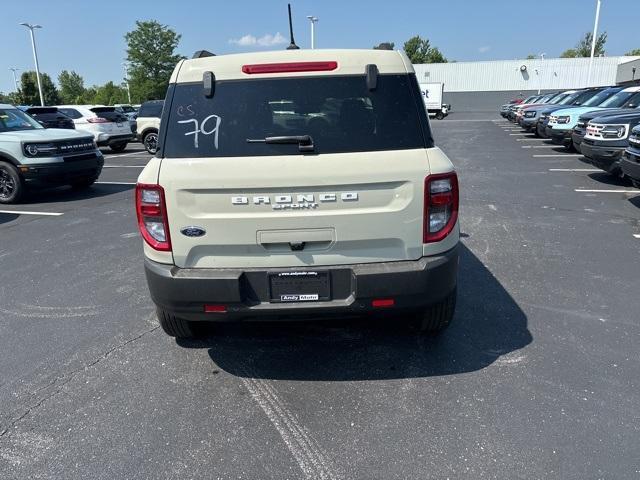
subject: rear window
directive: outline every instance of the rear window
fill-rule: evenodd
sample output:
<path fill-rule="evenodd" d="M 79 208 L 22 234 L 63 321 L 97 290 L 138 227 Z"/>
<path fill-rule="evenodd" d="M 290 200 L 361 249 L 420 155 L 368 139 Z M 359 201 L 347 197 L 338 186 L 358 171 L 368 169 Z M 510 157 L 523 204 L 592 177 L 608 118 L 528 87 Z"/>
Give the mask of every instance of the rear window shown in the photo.
<path fill-rule="evenodd" d="M 153 117 L 160 118 L 162 113 L 163 106 L 163 102 L 148 102 L 143 104 L 142 104 L 138 113 L 138 117 Z"/>
<path fill-rule="evenodd" d="M 425 111 L 415 76 L 401 75 L 379 75 L 376 90 L 367 89 L 366 76 L 317 77 L 224 81 L 216 83 L 214 98 L 205 98 L 202 83 L 176 85 L 170 111 L 165 112 L 166 136 L 163 155 L 169 157 L 206 157 L 296 155 L 300 153 L 297 144 L 272 144 L 247 142 L 250 140 L 259 141 L 268 137 L 311 135 L 315 154 L 410 149 L 430 147 L 432 143 Z"/>
<path fill-rule="evenodd" d="M 59 108 L 59 111 L 71 118 L 74 119 L 79 119 L 83 117 L 83 116 L 78 110 L 71 108 Z"/>
<path fill-rule="evenodd" d="M 95 107 L 90 110 L 100 117 L 113 122 L 124 122 L 129 120 L 124 113 L 120 112 L 114 107 Z"/>

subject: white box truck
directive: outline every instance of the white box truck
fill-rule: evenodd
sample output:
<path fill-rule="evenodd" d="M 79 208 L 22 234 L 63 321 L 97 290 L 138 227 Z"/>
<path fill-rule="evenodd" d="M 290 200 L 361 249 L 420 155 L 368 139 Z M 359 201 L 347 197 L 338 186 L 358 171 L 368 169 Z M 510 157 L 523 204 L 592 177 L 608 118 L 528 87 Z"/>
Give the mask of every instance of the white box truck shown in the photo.
<path fill-rule="evenodd" d="M 442 119 L 448 115 L 449 107 L 442 103 L 444 84 L 440 82 L 433 82 L 431 83 L 421 83 L 420 86 L 421 93 L 430 117 L 434 117 L 439 120 Z"/>

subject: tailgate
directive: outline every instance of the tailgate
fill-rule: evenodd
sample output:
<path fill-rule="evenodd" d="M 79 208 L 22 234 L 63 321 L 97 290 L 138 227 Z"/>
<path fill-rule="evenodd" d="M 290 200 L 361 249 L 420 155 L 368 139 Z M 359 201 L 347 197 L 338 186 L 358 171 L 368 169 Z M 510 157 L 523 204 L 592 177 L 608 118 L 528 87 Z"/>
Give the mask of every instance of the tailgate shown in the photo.
<path fill-rule="evenodd" d="M 423 201 L 424 178 L 429 174 L 427 153 L 423 148 L 390 152 L 361 152 L 345 154 L 272 156 L 266 157 L 164 158 L 160 169 L 159 182 L 165 189 L 169 225 L 175 265 L 185 268 L 261 268 L 318 265 L 333 265 L 419 259 L 422 255 Z M 202 237 L 191 237 L 181 232 L 187 227 L 198 227 L 206 231 Z"/>

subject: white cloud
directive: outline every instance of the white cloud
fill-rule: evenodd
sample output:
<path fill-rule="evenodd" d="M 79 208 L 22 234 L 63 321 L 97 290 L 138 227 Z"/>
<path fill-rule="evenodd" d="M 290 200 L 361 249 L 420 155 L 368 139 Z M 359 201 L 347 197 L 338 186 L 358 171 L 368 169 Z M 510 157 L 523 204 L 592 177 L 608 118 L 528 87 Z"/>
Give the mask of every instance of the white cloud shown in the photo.
<path fill-rule="evenodd" d="M 482 46 L 478 48 L 478 51 L 481 53 L 486 53 L 491 50 L 491 47 L 489 46 Z"/>
<path fill-rule="evenodd" d="M 275 35 L 271 34 L 266 34 L 259 38 L 254 36 L 250 34 L 245 35 L 238 39 L 230 39 L 229 42 L 231 44 L 247 47 L 269 47 L 283 44 L 287 42 L 287 40 L 279 31 Z"/>

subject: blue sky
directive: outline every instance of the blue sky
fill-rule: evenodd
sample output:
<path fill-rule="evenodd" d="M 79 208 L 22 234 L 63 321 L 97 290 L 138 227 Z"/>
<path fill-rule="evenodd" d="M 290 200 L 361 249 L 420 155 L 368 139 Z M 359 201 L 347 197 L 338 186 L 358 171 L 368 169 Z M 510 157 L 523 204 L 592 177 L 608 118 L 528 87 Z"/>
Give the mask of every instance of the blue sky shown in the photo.
<path fill-rule="evenodd" d="M 9 92 L 13 87 L 9 68 L 34 69 L 28 31 L 17 23 L 24 21 L 42 24 L 44 28 L 36 32 L 41 69 L 56 78 L 61 69 L 74 70 L 83 76 L 87 85 L 122 80 L 122 65 L 125 55 L 124 33 L 134 28 L 135 20 L 155 19 L 170 26 L 183 35 L 179 51 L 186 56 L 203 47 L 219 54 L 264 49 L 285 48 L 288 35 L 285 0 L 181 0 L 112 0 L 105 2 L 78 0 L 2 0 L 1 11 L 3 38 L 0 54 L 0 91 Z M 397 48 L 414 33 L 428 38 L 450 59 L 465 61 L 523 58 L 528 54 L 545 52 L 549 58 L 574 45 L 582 34 L 593 27 L 595 0 L 405 0 L 396 2 L 373 0 L 291 0 L 297 44 L 304 48 L 310 45 L 308 15 L 319 16 L 316 33 L 317 48 L 370 48 L 381 41 L 394 41 Z M 633 48 L 640 48 L 640 0 L 603 0 L 600 28 L 608 31 L 607 55 L 620 55 Z"/>

